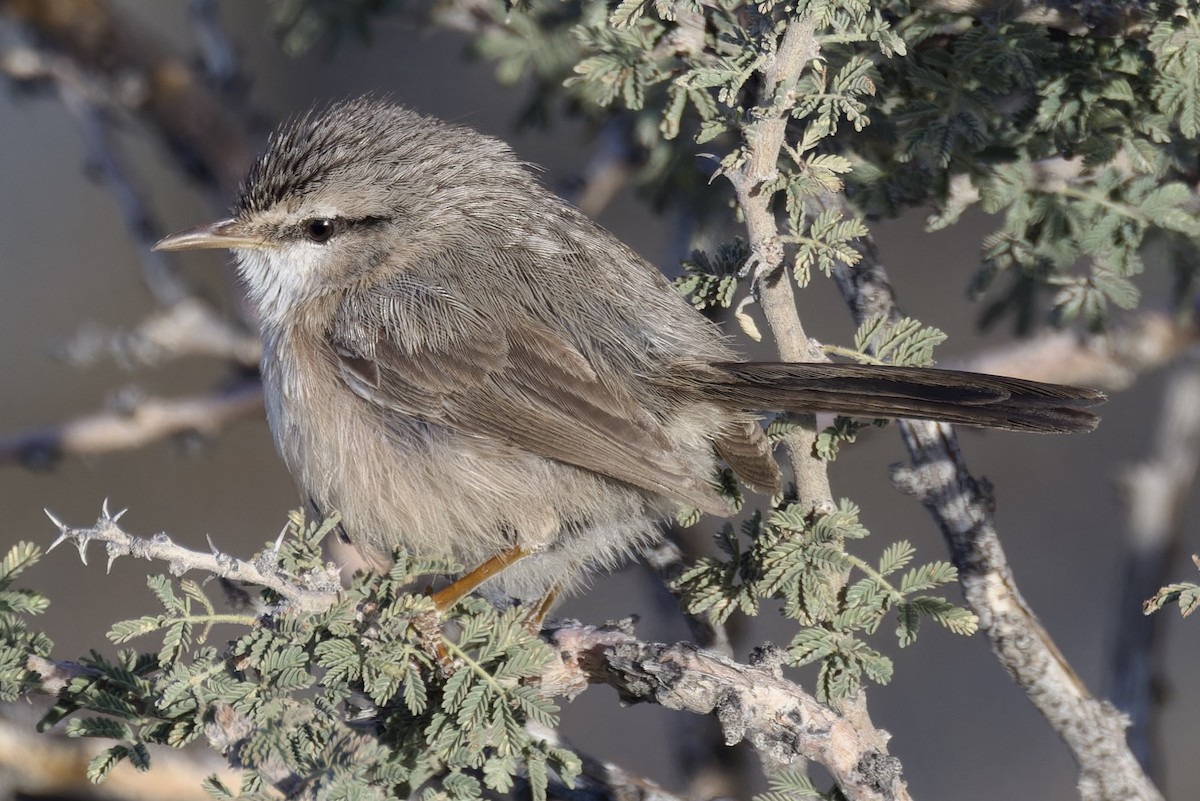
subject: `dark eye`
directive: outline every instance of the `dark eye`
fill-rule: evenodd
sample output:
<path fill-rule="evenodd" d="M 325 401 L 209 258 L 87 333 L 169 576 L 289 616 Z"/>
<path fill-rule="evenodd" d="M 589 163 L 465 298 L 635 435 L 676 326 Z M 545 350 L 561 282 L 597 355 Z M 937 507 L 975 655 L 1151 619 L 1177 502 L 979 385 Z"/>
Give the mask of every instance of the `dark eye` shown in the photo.
<path fill-rule="evenodd" d="M 325 218 L 316 218 L 307 221 L 302 225 L 306 236 L 312 241 L 318 243 L 323 243 L 329 240 L 335 232 L 335 224 L 333 220 Z"/>

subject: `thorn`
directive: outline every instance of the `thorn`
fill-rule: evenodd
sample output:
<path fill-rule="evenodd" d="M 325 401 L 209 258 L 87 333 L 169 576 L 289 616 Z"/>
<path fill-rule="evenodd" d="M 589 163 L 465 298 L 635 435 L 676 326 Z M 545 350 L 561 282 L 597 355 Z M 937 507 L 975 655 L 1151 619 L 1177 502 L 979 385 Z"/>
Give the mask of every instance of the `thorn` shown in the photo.
<path fill-rule="evenodd" d="M 285 525 L 279 534 L 273 546 L 272 551 L 277 554 L 280 550 L 284 539 L 288 530 L 288 526 Z"/>
<path fill-rule="evenodd" d="M 111 574 L 111 569 L 114 563 L 118 557 L 118 554 L 110 550 L 108 559 L 106 567 L 106 574 Z"/>
<path fill-rule="evenodd" d="M 88 536 L 84 535 L 75 540 L 75 543 L 79 552 L 82 564 L 86 566 L 88 565 L 86 549 L 90 539 Z"/>
<path fill-rule="evenodd" d="M 219 557 L 221 553 L 215 544 L 210 534 L 206 534 L 206 538 L 211 554 L 215 557 Z"/>
<path fill-rule="evenodd" d="M 111 519 L 111 517 L 108 506 L 109 506 L 109 498 L 105 497 L 102 503 L 102 514 L 103 518 L 107 519 Z"/>
<path fill-rule="evenodd" d="M 61 544 L 69 539 L 68 531 L 68 527 L 52 513 L 47 509 L 43 509 L 44 512 L 50 520 L 59 530 L 59 535 L 47 549 L 47 553 L 52 551 Z"/>
<path fill-rule="evenodd" d="M 124 508 L 118 512 L 111 518 L 111 522 L 116 523 L 128 512 L 128 508 Z"/>

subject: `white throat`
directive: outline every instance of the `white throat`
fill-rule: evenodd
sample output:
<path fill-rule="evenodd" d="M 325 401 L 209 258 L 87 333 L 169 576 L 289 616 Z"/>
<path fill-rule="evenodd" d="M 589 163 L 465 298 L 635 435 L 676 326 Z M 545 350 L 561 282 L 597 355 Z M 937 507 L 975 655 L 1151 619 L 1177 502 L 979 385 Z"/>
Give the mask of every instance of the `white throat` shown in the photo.
<path fill-rule="evenodd" d="M 294 308 L 322 292 L 321 265 L 329 256 L 321 244 L 297 241 L 279 247 L 263 249 L 238 249 L 234 251 L 239 271 L 246 283 L 249 297 L 255 305 L 263 324 L 278 328 L 294 315 Z"/>

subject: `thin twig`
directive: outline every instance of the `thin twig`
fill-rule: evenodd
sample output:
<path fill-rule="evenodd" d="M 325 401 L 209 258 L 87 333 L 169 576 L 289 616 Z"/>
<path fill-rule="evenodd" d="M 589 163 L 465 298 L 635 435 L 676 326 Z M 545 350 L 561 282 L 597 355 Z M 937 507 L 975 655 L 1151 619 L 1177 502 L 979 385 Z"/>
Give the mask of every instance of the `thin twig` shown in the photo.
<path fill-rule="evenodd" d="M 172 575 L 182 575 L 192 570 L 202 571 L 232 581 L 252 584 L 272 590 L 297 609 L 304 611 L 321 611 L 333 604 L 341 587 L 339 571 L 335 565 L 328 564 L 325 570 L 306 573 L 302 586 L 284 580 L 276 571 L 272 559 L 274 552 L 268 549 L 254 562 L 237 559 L 212 547 L 209 552 L 196 551 L 174 543 L 164 532 L 147 539 L 128 534 L 118 524 L 125 511 L 110 513 L 107 500 L 94 525 L 87 527 L 72 527 L 63 523 L 47 510 L 49 518 L 59 530 L 59 535 L 47 551 L 69 541 L 77 547 L 82 561 L 87 564 L 87 548 L 93 541 L 105 544 L 109 569 L 117 558 L 128 556 L 166 562 Z"/>

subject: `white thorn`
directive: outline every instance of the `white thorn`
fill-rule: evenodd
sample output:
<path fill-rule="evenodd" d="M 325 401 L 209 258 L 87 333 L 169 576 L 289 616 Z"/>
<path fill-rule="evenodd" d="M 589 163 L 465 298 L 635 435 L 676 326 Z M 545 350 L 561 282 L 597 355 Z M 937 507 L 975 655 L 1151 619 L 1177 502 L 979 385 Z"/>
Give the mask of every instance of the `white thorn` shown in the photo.
<path fill-rule="evenodd" d="M 82 564 L 86 566 L 88 563 L 86 550 L 89 540 L 87 536 L 81 536 L 75 543 L 79 552 Z"/>
<path fill-rule="evenodd" d="M 285 525 L 279 534 L 272 549 L 274 553 L 278 553 L 284 540 L 288 529 L 288 525 Z"/>
<path fill-rule="evenodd" d="M 111 518 L 111 522 L 117 523 L 128 511 L 128 508 L 124 508 L 118 512 Z"/>
<path fill-rule="evenodd" d="M 43 511 L 53 524 L 61 530 L 59 531 L 66 531 L 67 526 L 52 513 L 47 509 L 44 508 Z"/>
<path fill-rule="evenodd" d="M 107 496 L 103 501 L 102 506 L 102 514 L 103 518 L 107 519 L 111 519 L 111 517 L 108 506 L 109 504 L 109 500 Z"/>
<path fill-rule="evenodd" d="M 118 557 L 118 553 L 110 552 L 106 568 L 106 574 L 111 574 L 111 569 L 115 561 Z"/>

